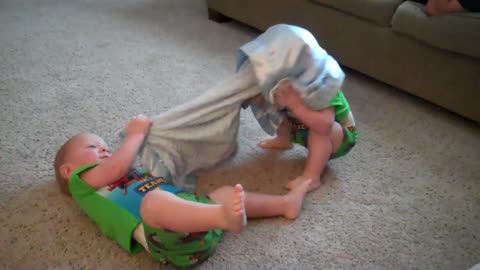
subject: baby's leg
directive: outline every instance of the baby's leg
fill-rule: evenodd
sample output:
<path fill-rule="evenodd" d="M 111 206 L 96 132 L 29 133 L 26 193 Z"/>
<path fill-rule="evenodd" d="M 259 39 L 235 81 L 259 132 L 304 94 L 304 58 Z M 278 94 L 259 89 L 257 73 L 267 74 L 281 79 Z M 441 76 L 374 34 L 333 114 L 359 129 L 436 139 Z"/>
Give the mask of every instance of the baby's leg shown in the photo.
<path fill-rule="evenodd" d="M 290 136 L 291 124 L 286 118 L 281 124 L 277 131 L 276 135 L 273 138 L 264 140 L 259 143 L 259 146 L 266 149 L 288 149 L 292 148 L 293 144 L 290 141 Z"/>
<path fill-rule="evenodd" d="M 258 218 L 282 216 L 288 219 L 296 219 L 301 211 L 303 200 L 311 182 L 311 179 L 298 184 L 288 193 L 284 195 L 272 195 L 259 193 L 245 192 L 245 206 L 246 216 L 249 218 Z M 229 198 L 234 191 L 234 188 L 229 186 L 224 186 L 210 193 L 209 196 L 215 203 L 222 203 Z"/>
<path fill-rule="evenodd" d="M 287 184 L 287 188 L 292 189 L 307 179 L 312 179 L 308 192 L 314 190 L 320 187 L 321 183 L 320 180 L 320 176 L 326 165 L 330 157 L 339 147 L 343 139 L 343 129 L 339 123 L 334 122 L 331 133 L 327 136 L 323 136 L 310 129 L 309 131 L 308 144 L 308 155 L 303 174 Z"/>
<path fill-rule="evenodd" d="M 237 233 L 242 231 L 244 225 L 245 207 L 245 194 L 241 185 L 237 185 L 228 198 L 227 196 L 222 204 L 206 204 L 189 201 L 178 197 L 171 193 L 157 189 L 148 193 L 142 202 L 141 209 L 141 214 L 143 221 L 152 227 L 157 228 L 168 229 L 177 232 L 200 232 L 215 229 L 221 229 Z"/>

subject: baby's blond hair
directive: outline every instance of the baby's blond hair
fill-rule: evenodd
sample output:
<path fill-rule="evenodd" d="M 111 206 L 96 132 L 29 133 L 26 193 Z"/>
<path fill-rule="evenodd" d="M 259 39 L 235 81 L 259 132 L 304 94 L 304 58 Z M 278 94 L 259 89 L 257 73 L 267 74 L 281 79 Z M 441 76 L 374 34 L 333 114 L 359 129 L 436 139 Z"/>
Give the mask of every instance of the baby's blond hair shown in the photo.
<path fill-rule="evenodd" d="M 60 167 L 64 164 L 65 164 L 68 153 L 70 149 L 69 149 L 71 145 L 75 138 L 79 137 L 82 134 L 80 134 L 71 138 L 61 146 L 57 152 L 55 157 L 54 164 L 55 175 L 56 179 L 61 191 L 65 194 L 71 196 L 71 195 L 68 182 L 70 180 L 63 177 L 60 171 Z"/>

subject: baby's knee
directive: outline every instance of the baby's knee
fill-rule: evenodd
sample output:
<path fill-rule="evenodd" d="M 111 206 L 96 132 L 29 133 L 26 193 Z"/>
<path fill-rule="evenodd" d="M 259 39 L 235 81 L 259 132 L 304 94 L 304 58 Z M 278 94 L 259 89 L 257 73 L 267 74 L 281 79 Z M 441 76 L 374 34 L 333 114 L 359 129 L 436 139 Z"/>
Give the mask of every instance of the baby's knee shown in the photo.
<path fill-rule="evenodd" d="M 153 190 L 145 195 L 142 201 L 140 208 L 140 216 L 144 222 L 151 226 L 157 226 L 156 222 L 159 217 L 158 213 L 160 208 L 166 200 L 169 195 L 167 192 L 160 190 Z"/>

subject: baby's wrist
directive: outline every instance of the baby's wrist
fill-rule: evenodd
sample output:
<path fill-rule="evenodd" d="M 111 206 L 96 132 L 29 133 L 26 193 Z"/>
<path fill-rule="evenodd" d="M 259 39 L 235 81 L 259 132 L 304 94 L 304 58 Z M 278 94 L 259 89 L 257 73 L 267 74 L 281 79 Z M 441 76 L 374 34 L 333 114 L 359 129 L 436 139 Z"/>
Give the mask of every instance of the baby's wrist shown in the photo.
<path fill-rule="evenodd" d="M 304 105 L 303 103 L 299 102 L 295 103 L 292 103 L 288 105 L 289 110 L 295 113 L 295 111 L 301 110 Z"/>
<path fill-rule="evenodd" d="M 127 134 L 127 135 L 126 139 L 129 140 L 139 140 L 143 141 L 145 139 L 146 135 L 142 133 L 134 133 L 130 134 Z"/>

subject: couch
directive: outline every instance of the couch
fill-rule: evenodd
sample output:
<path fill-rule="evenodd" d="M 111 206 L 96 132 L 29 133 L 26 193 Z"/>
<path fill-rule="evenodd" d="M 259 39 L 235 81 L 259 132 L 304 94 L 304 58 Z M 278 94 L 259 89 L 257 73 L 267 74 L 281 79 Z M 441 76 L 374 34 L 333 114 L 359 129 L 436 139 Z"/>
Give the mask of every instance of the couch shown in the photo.
<path fill-rule="evenodd" d="M 337 59 L 341 64 L 431 102 L 476 122 L 480 123 L 480 56 L 480 14 L 467 12 L 442 16 L 429 17 L 424 13 L 422 4 L 416 2 L 399 0 L 221 0 L 207 0 L 208 14 L 210 19 L 219 22 L 234 19 L 263 31 L 273 24 L 286 23 L 301 26 L 313 33 L 321 46 Z"/>

